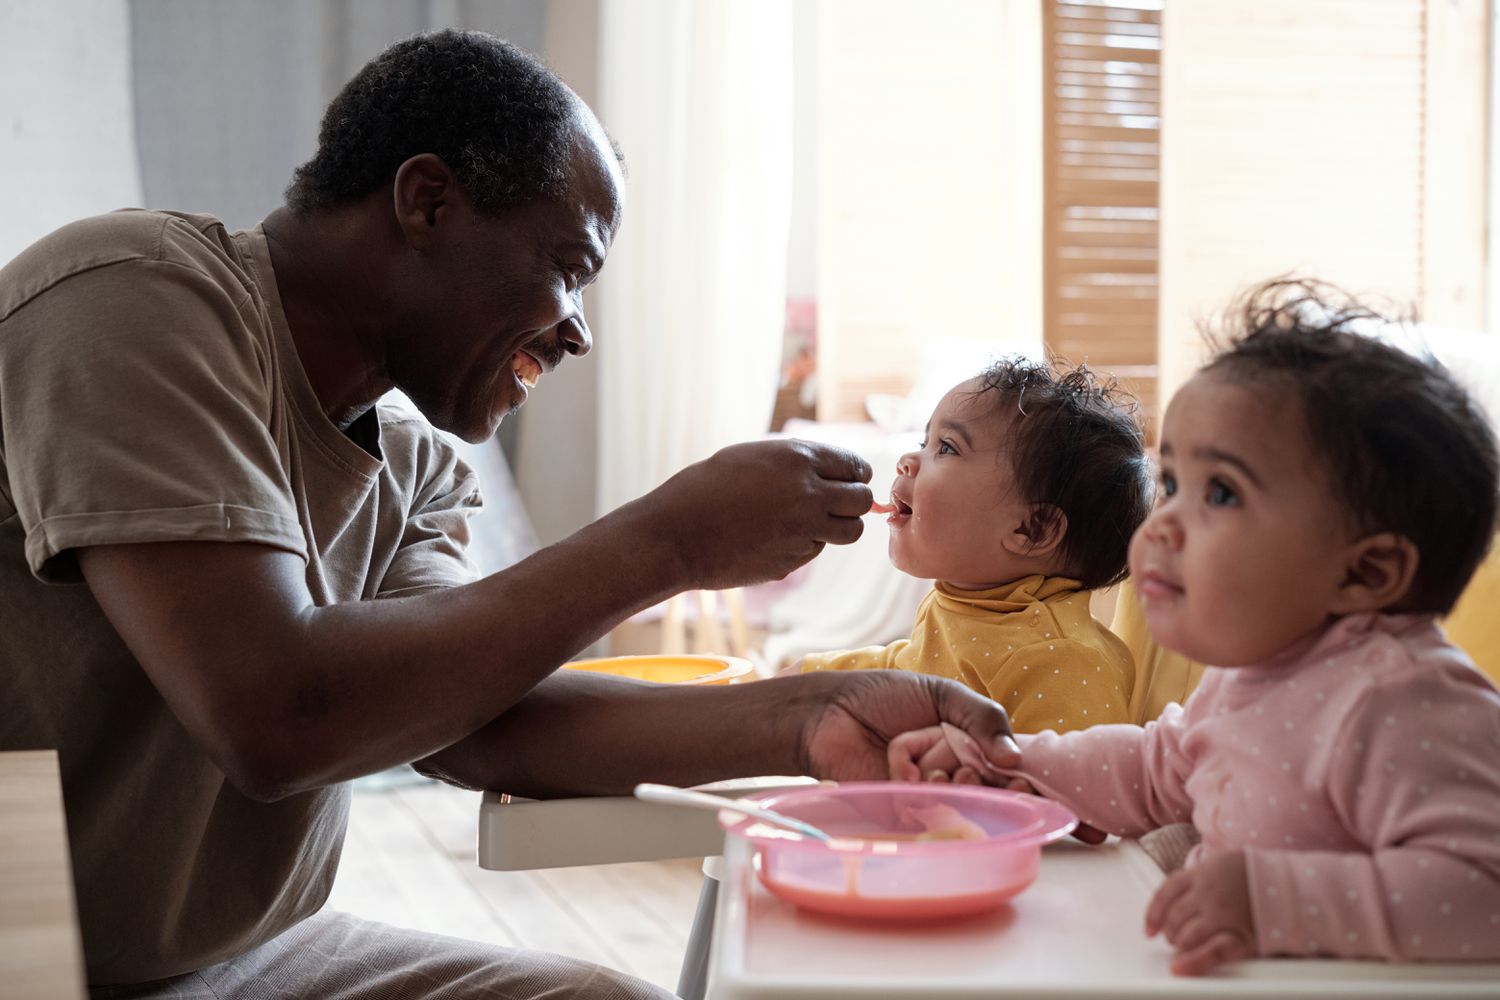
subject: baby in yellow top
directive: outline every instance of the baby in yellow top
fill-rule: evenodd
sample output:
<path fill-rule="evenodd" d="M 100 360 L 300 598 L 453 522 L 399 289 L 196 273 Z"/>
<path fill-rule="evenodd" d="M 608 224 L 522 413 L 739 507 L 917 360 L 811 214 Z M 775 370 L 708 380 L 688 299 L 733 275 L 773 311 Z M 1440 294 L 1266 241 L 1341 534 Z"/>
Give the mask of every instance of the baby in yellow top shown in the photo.
<path fill-rule="evenodd" d="M 1134 680 L 1134 665 L 1126 646 L 1090 614 L 1090 590 L 1118 582 L 1125 574 L 1129 539 L 1152 507 L 1153 487 L 1140 428 L 1111 385 L 1101 385 L 1085 367 L 1057 372 L 1040 363 L 1012 357 L 951 389 L 935 407 L 920 450 L 901 456 L 891 490 L 889 555 L 894 566 L 910 575 L 937 581 L 919 608 L 912 636 L 885 646 L 807 655 L 801 670 L 900 669 L 952 678 L 1004 705 L 1016 732 L 1064 731 L 1130 720 L 1126 705 Z"/>

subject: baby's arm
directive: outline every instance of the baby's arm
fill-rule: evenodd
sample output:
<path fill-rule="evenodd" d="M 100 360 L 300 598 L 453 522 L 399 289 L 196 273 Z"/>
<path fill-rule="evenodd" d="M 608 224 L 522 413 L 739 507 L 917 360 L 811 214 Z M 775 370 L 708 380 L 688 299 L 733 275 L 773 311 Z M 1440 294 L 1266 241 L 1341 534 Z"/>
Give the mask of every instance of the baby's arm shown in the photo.
<path fill-rule="evenodd" d="M 1264 954 L 1330 954 L 1398 960 L 1495 960 L 1500 957 L 1500 717 L 1500 696 L 1465 669 L 1455 668 L 1371 690 L 1339 735 L 1328 773 L 1327 793 L 1351 834 L 1366 847 L 1364 851 L 1247 850 L 1248 873 L 1259 951 Z"/>
<path fill-rule="evenodd" d="M 798 672 L 832 670 L 897 669 L 896 656 L 911 643 L 909 639 L 899 639 L 887 646 L 874 645 L 852 650 L 838 650 L 830 652 L 807 654 L 800 663 Z"/>
<path fill-rule="evenodd" d="M 1068 806 L 1087 826 L 1123 836 L 1138 836 L 1157 827 L 1190 820 L 1192 804 L 1184 787 L 1192 766 L 1179 747 L 1182 730 L 1182 708 L 1173 705 L 1157 720 L 1142 727 L 1126 724 L 1108 725 L 1062 734 L 1047 732 L 1016 737 L 1023 751 L 1021 768 L 1006 771 L 1006 776 L 1023 778 L 1039 792 Z"/>

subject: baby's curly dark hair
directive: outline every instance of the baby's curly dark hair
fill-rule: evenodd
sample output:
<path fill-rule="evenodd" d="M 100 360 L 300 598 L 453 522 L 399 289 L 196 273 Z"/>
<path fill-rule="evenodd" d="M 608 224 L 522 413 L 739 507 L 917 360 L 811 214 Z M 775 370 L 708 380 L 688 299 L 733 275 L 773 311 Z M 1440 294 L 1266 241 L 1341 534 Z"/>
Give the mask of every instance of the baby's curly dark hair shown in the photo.
<path fill-rule="evenodd" d="M 313 158 L 297 169 L 285 195 L 289 207 L 299 215 L 355 203 L 389 182 L 403 161 L 422 153 L 434 153 L 453 169 L 478 211 L 488 214 L 538 198 L 561 198 L 567 187 L 569 157 L 578 128 L 578 102 L 565 85 L 537 59 L 508 42 L 482 32 L 447 30 L 418 35 L 392 45 L 363 67 L 328 106 L 321 123 L 318 148 Z"/>
<path fill-rule="evenodd" d="M 1000 359 L 980 375 L 976 394 L 997 393 L 998 412 L 1013 416 L 1012 459 L 1018 489 L 1029 502 L 1055 505 L 1067 518 L 1061 553 L 1067 572 L 1089 589 L 1111 585 L 1125 578 L 1130 537 L 1148 515 L 1154 501 L 1154 478 L 1145 453 L 1143 432 L 1135 417 L 1138 406 L 1112 379 L 1101 380 L 1085 366 L 1070 367 L 1056 359 L 1050 365 L 1020 357 Z"/>
<path fill-rule="evenodd" d="M 1362 535 L 1390 531 L 1409 539 L 1419 551 L 1417 573 L 1398 610 L 1441 614 L 1451 610 L 1493 540 L 1500 497 L 1500 460 L 1492 428 L 1468 392 L 1430 355 L 1417 356 L 1370 335 L 1400 329 L 1403 323 L 1363 304 L 1336 287 L 1315 280 L 1279 279 L 1253 288 L 1231 307 L 1223 331 L 1206 331 L 1217 352 L 1201 371 L 1283 394 L 1300 407 L 1307 434 L 1352 528 Z"/>

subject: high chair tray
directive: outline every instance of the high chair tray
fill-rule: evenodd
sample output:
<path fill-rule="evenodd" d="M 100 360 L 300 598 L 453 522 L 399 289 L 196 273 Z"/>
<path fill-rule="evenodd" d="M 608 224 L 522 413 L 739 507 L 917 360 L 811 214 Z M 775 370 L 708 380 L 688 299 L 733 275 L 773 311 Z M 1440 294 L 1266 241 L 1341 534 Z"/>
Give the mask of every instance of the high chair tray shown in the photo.
<path fill-rule="evenodd" d="M 795 997 L 811 1000 L 987 998 L 1077 1000 L 1205 997 L 1220 1000 L 1356 998 L 1378 1000 L 1489 997 L 1500 995 L 1500 964 L 1395 965 L 1373 962 L 1306 960 L 1257 960 L 1238 963 L 1211 977 L 1181 978 L 1169 973 L 1170 948 L 1161 938 L 1147 940 L 1142 930 L 1145 907 L 1164 876 L 1134 841 L 1115 841 L 1094 849 L 1068 840 L 1044 849 L 1040 877 L 1005 908 L 982 916 L 947 922 L 893 926 L 823 917 L 804 912 L 770 895 L 753 873 L 749 844 L 733 836 L 726 843 L 710 974 L 709 1000 L 778 1000 Z"/>
<path fill-rule="evenodd" d="M 478 834 L 478 863 L 481 868 L 507 871 L 714 856 L 722 852 L 724 838 L 714 813 L 647 803 L 628 796 L 588 797 L 542 800 L 514 798 L 487 791 L 481 801 Z M 721 795 L 736 796 L 764 790 L 813 784 L 815 779 L 779 776 L 730 780 L 701 787 Z"/>

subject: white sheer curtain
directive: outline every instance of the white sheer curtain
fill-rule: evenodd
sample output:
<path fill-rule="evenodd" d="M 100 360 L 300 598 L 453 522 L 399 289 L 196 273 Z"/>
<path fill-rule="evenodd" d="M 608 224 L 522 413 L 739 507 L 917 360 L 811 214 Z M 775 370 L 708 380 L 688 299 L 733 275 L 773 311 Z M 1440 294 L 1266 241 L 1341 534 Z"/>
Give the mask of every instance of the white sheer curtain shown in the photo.
<path fill-rule="evenodd" d="M 0 266 L 43 235 L 74 219 L 141 203 L 141 187 L 132 114 L 129 10 L 125 0 L 74 0 L 68 3 L 37 3 L 32 0 L 0 0 L 0 171 L 0 190 L 6 191 L 4 211 L 0 211 Z"/>
<path fill-rule="evenodd" d="M 607 511 L 644 493 L 681 468 L 726 444 L 760 436 L 768 427 L 778 376 L 783 325 L 791 193 L 791 6 L 789 0 L 605 0 L 601 5 L 599 115 L 625 151 L 628 175 L 625 217 L 593 308 L 600 368 L 599 510 Z"/>

